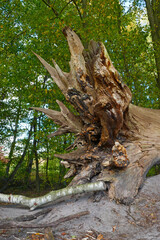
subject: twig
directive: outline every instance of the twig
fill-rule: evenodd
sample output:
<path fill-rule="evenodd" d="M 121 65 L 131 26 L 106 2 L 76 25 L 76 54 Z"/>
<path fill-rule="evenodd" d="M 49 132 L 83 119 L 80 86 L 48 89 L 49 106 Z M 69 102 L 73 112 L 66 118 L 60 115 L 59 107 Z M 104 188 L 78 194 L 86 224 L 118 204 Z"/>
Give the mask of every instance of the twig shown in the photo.
<path fill-rule="evenodd" d="M 46 209 L 45 209 L 34 214 L 29 215 L 25 215 L 24 217 L 24 215 L 14 218 L 13 220 L 18 222 L 31 221 L 38 218 L 39 216 L 44 215 L 48 213 L 52 210 L 52 208 L 48 208 Z"/>
<path fill-rule="evenodd" d="M 61 10 L 59 14 L 60 16 L 61 14 L 66 7 L 72 2 L 74 1 L 72 0 L 70 0 Z"/>
<path fill-rule="evenodd" d="M 82 21 L 83 19 L 83 18 L 80 11 L 78 6 L 75 0 L 71 1 L 73 2 L 78 12 L 81 19 Z"/>
<path fill-rule="evenodd" d="M 59 13 L 52 7 L 44 0 L 42 0 L 48 7 L 52 9 L 52 10 L 56 16 L 57 17 L 59 17 Z"/>

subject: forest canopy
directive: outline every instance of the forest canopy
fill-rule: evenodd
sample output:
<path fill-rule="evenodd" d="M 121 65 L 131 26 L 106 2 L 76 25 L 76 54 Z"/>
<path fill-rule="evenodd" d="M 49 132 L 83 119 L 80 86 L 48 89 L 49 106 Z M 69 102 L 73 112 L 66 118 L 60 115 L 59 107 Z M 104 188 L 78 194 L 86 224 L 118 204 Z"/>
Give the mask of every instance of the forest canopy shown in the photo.
<path fill-rule="evenodd" d="M 0 106 L 1 110 L 0 119 L 0 173 L 1 191 L 5 190 L 9 185 L 15 186 L 29 187 L 32 182 L 37 191 L 48 186 L 56 189 L 67 185 L 68 181 L 62 177 L 66 174 L 66 169 L 59 162 L 58 158 L 54 157 L 54 153 L 64 153 L 66 148 L 71 145 L 74 139 L 74 135 L 70 134 L 48 138 L 49 135 L 56 130 L 58 126 L 41 113 L 34 112 L 29 109 L 34 106 L 59 110 L 56 100 L 57 99 L 64 103 L 71 111 L 75 111 L 65 99 L 56 85 L 51 79 L 49 74 L 35 57 L 32 51 L 42 56 L 47 62 L 51 63 L 52 58 L 56 61 L 63 71 L 68 72 L 70 55 L 67 42 L 62 33 L 62 29 L 66 26 L 70 27 L 75 31 L 82 41 L 87 51 L 88 44 L 91 39 L 98 41 L 103 42 L 112 60 L 122 79 L 132 92 L 132 103 L 138 106 L 160 109 L 159 88 L 160 64 L 158 56 L 160 56 L 160 37 L 158 26 L 160 5 L 157 0 L 153 1 L 146 0 L 142 1 L 82 0 L 61 1 L 55 0 L 2 0 L 0 8 L 0 35 L 1 43 L 0 47 L 1 57 L 1 61 L 0 70 L 1 74 L 0 97 Z M 149 14 L 152 10 L 152 16 Z"/>

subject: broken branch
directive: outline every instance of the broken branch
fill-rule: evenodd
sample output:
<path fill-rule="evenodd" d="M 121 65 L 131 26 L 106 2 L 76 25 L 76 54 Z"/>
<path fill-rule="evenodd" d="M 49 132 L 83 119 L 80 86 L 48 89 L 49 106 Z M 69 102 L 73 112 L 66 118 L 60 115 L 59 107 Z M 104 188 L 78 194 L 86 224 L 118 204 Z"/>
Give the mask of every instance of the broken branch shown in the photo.
<path fill-rule="evenodd" d="M 2 202 L 9 203 L 13 203 L 20 204 L 24 206 L 26 206 L 30 208 L 30 210 L 33 210 L 38 207 L 44 204 L 51 202 L 53 202 L 58 199 L 66 196 L 89 192 L 103 190 L 107 189 L 106 188 L 106 186 L 104 182 L 103 181 L 99 181 L 97 182 L 84 184 L 84 185 L 73 186 L 58 190 L 49 192 L 49 193 L 43 196 L 34 198 L 31 198 L 20 195 L 4 194 L 0 193 L 0 201 Z"/>

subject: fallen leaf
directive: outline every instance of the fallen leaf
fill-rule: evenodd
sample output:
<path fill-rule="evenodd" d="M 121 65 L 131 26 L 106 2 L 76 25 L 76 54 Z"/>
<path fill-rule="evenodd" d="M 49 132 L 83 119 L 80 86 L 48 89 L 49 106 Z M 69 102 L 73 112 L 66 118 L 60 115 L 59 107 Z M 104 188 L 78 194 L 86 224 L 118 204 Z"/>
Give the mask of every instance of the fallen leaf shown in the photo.
<path fill-rule="evenodd" d="M 45 231 L 45 237 L 44 235 L 45 240 L 54 240 L 53 232 L 52 232 L 51 228 L 46 228 Z"/>
<path fill-rule="evenodd" d="M 97 236 L 97 240 L 102 240 L 103 239 L 103 235 L 101 234 L 100 234 Z"/>
<path fill-rule="evenodd" d="M 0 230 L 0 235 L 3 234 L 4 234 L 8 231 L 6 230 L 2 229 L 4 230 Z"/>
<path fill-rule="evenodd" d="M 116 229 L 116 226 L 113 226 L 112 229 L 114 233 Z"/>
<path fill-rule="evenodd" d="M 72 240 L 76 239 L 76 236 L 72 236 Z"/>
<path fill-rule="evenodd" d="M 31 235 L 31 239 L 34 240 L 44 240 L 44 234 L 40 233 L 35 233 Z"/>

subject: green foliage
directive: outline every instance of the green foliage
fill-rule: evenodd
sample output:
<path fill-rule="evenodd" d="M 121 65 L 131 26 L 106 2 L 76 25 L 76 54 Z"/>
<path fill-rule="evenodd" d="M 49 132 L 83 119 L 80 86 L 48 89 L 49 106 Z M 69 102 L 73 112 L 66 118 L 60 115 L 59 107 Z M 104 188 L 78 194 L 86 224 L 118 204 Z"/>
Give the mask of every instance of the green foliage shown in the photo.
<path fill-rule="evenodd" d="M 64 71 L 69 71 L 69 65 L 70 55 L 66 40 L 62 33 L 63 27 L 67 25 L 74 29 L 80 37 L 86 48 L 89 41 L 93 39 L 104 43 L 115 66 L 120 73 L 123 79 L 131 89 L 133 94 L 133 103 L 145 107 L 159 108 L 158 91 L 154 73 L 156 69 L 150 32 L 146 14 L 144 14 L 144 6 L 138 6 L 133 4 L 131 8 L 127 11 L 123 4 L 118 1 L 106 0 L 92 1 L 78 0 L 74 1 L 44 0 L 2 0 L 0 8 L 0 35 L 1 43 L 0 48 L 1 60 L 0 70 L 1 74 L 0 95 L 0 105 L 1 109 L 0 122 L 0 141 L 4 146 L 10 158 L 9 175 L 14 170 L 21 156 L 27 141 L 27 132 L 35 116 L 36 116 L 36 134 L 32 134 L 27 152 L 23 161 L 14 178 L 18 182 L 23 180 L 24 184 L 35 181 L 36 172 L 39 171 L 40 186 L 45 186 L 49 184 L 56 187 L 66 184 L 63 178 L 65 171 L 63 167 L 59 164 L 59 160 L 54 157 L 54 153 L 63 153 L 66 147 L 73 142 L 73 136 L 69 135 L 48 139 L 47 135 L 56 130 L 57 126 L 50 120 L 40 113 L 36 114 L 29 110 L 30 106 L 43 107 L 59 110 L 55 100 L 58 99 L 63 102 L 73 111 L 72 107 L 66 102 L 63 95 L 31 51 L 36 52 L 49 62 L 51 62 L 52 57 Z M 37 152 L 39 163 L 39 170 L 36 169 L 35 152 Z M 1 169 L 3 177 L 8 178 L 2 165 Z M 28 171 L 30 162 L 32 166 L 31 172 Z M 33 147 L 34 143 L 37 148 Z"/>
<path fill-rule="evenodd" d="M 149 177 L 160 174 L 160 165 L 156 165 L 152 167 L 147 174 L 147 177 Z"/>

